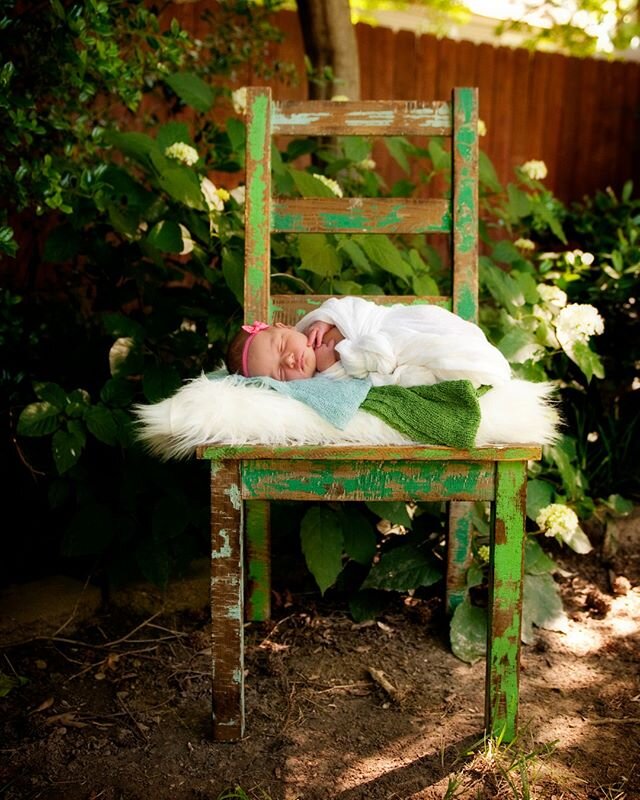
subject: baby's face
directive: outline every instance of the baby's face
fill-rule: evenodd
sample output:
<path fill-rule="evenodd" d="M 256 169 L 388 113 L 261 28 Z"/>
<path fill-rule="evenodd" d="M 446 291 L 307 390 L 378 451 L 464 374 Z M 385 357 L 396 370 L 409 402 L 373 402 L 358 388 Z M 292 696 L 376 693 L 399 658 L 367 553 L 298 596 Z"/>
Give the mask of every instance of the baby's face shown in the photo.
<path fill-rule="evenodd" d="M 316 355 L 312 347 L 308 344 L 306 335 L 280 323 L 268 328 L 255 336 L 249 347 L 247 363 L 249 375 L 253 376 L 270 377 L 280 381 L 298 380 L 312 377 L 316 371 Z"/>

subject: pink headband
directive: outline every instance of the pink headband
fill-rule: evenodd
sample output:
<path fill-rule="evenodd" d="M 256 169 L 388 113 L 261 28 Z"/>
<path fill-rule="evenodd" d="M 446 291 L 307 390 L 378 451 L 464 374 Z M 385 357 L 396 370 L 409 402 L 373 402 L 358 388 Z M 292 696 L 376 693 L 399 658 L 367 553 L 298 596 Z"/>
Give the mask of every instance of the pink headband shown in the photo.
<path fill-rule="evenodd" d="M 241 329 L 250 334 L 247 339 L 244 345 L 242 355 L 242 373 L 245 377 L 249 377 L 248 370 L 248 353 L 249 347 L 253 339 L 258 333 L 267 329 L 271 326 L 261 321 L 254 321 L 253 325 L 243 325 Z"/>

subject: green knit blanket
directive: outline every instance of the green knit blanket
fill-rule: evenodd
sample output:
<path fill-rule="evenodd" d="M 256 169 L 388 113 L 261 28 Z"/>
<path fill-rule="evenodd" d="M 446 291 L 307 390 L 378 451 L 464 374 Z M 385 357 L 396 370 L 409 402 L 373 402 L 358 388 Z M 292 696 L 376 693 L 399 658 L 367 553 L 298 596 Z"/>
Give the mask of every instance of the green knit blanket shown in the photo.
<path fill-rule="evenodd" d="M 429 386 L 419 386 L 408 388 L 393 385 L 371 388 L 360 408 L 375 415 L 413 441 L 462 448 L 473 448 L 480 421 L 480 408 L 476 391 L 468 379 L 445 382 Z"/>

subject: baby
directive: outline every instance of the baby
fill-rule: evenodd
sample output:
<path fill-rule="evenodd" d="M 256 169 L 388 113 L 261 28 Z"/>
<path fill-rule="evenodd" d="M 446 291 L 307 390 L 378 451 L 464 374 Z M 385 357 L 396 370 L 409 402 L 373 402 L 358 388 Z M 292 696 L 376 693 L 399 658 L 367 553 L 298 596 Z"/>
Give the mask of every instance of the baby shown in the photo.
<path fill-rule="evenodd" d="M 402 305 L 382 306 L 355 296 L 330 299 L 304 317 L 294 328 L 278 323 L 272 326 L 259 322 L 243 327 L 229 347 L 227 362 L 229 370 L 249 377 L 262 376 L 287 381 L 309 378 L 319 374 L 331 378 L 369 378 L 374 386 L 394 384 L 404 386 L 429 385 L 449 380 L 468 379 L 474 386 L 503 384 L 511 379 L 509 364 L 499 350 L 489 343 L 481 329 L 440 307 L 427 305 Z"/>

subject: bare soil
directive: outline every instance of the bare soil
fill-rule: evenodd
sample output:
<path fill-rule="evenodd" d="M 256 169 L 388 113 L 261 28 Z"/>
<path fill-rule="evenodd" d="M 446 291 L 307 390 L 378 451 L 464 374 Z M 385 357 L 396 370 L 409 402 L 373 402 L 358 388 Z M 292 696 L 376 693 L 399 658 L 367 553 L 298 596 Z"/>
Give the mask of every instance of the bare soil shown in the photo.
<path fill-rule="evenodd" d="M 122 613 L 106 612 L 69 638 L 35 640 L 4 649 L 2 670 L 28 679 L 0 701 L 0 794 L 7 800 L 183 800 L 215 800 L 225 791 L 241 786 L 247 797 L 277 800 L 408 800 L 516 798 L 624 800 L 640 799 L 640 545 L 638 515 L 622 532 L 617 552 L 604 565 L 599 547 L 589 556 L 557 555 L 564 572 L 558 578 L 570 622 L 567 634 L 539 631 L 536 645 L 522 647 L 521 732 L 514 747 L 496 754 L 482 741 L 484 662 L 468 665 L 455 658 L 449 650 L 440 601 L 436 598 L 401 603 L 375 623 L 355 625 L 343 609 L 289 598 L 271 623 L 247 625 L 247 738 L 236 744 L 213 743 L 210 731 L 209 638 L 207 612 L 137 619 Z M 379 672 L 392 687 L 383 688 Z"/>

